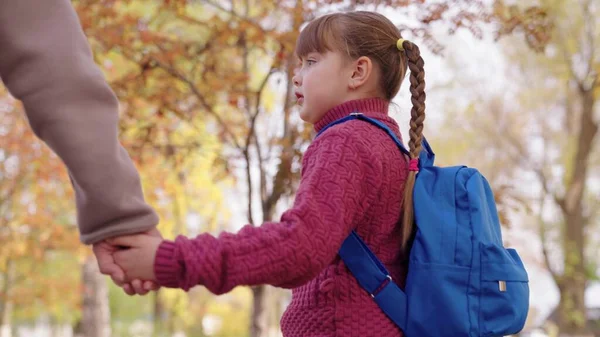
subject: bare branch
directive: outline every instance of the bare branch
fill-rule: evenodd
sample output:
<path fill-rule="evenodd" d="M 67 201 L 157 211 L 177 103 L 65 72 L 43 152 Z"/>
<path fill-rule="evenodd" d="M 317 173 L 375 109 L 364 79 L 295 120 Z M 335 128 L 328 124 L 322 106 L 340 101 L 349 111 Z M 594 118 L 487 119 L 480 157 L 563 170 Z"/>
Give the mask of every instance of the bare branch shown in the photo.
<path fill-rule="evenodd" d="M 541 165 L 541 167 L 532 167 L 531 169 L 536 175 L 540 181 L 544 193 L 553 197 L 555 203 L 561 207 L 564 211 L 565 204 L 564 206 L 564 198 L 560 197 L 556 194 L 550 191 L 547 178 L 544 169 L 543 170 L 544 165 Z"/>
<path fill-rule="evenodd" d="M 523 146 L 512 134 L 506 133 L 503 138 L 507 140 L 512 147 L 517 150 L 518 156 L 519 157 L 515 158 L 517 162 L 522 163 L 532 171 L 536 175 L 540 182 L 543 190 L 546 195 L 551 195 L 556 203 L 562 208 L 564 207 L 564 199 L 555 193 L 550 190 L 549 186 L 548 179 L 544 170 L 545 164 L 545 160 L 541 165 L 537 166 L 531 162 L 525 148 Z M 547 143 L 547 139 L 544 135 L 542 136 L 543 142 L 543 146 L 545 147 Z"/>
<path fill-rule="evenodd" d="M 543 186 L 543 192 L 539 200 L 538 220 L 539 226 L 539 232 L 544 260 L 547 269 L 557 284 L 560 284 L 560 280 L 562 276 L 557 273 L 553 268 L 550 262 L 549 254 L 547 248 L 547 238 L 546 234 L 547 230 L 547 225 L 543 217 L 545 206 L 545 201 L 548 196 L 552 195 L 555 200 L 557 199 L 555 195 L 549 192 L 549 190 L 546 177 L 543 170 L 547 163 L 547 153 L 546 148 L 547 142 L 547 138 L 544 134 L 543 137 L 542 162 L 541 166 L 542 168 L 535 171 Z M 562 209 L 564 203 L 559 203 Z"/>
<path fill-rule="evenodd" d="M 254 109 L 254 113 L 251 118 L 250 125 L 250 129 L 248 134 L 247 145 L 251 140 L 250 136 L 254 139 L 254 143 L 256 147 L 257 155 L 259 163 L 260 179 L 260 191 L 262 203 L 263 214 L 265 214 L 266 209 L 266 205 L 265 200 L 267 200 L 266 181 L 266 176 L 264 163 L 265 163 L 260 142 L 255 132 L 257 118 L 259 115 L 261 110 L 260 109 L 262 93 L 265 88 L 269 78 L 275 72 L 274 63 L 270 70 L 263 80 L 259 88 L 256 93 L 255 105 Z"/>
<path fill-rule="evenodd" d="M 176 17 L 185 22 L 188 23 L 200 26 L 204 28 L 206 28 L 210 30 L 211 28 L 207 21 L 205 21 L 199 20 L 188 15 L 181 13 L 177 13 Z"/>
<path fill-rule="evenodd" d="M 255 225 L 253 217 L 253 212 L 252 208 L 253 202 L 252 203 L 253 197 L 253 188 L 251 170 L 250 164 L 251 165 L 250 157 L 248 147 L 242 150 L 246 165 L 246 176 L 248 189 L 247 198 L 248 205 L 247 206 L 247 220 L 249 224 Z"/>
<path fill-rule="evenodd" d="M 262 206 L 264 213 L 265 207 L 264 199 L 265 201 L 267 197 L 266 176 L 265 161 L 260 142 L 255 137 L 255 143 L 257 155 L 258 163 L 260 174 L 260 191 L 261 201 L 263 201 Z"/>
<path fill-rule="evenodd" d="M 285 182 L 289 177 L 294 156 L 293 145 L 294 147 L 294 140 L 297 138 L 298 134 L 295 130 L 290 130 L 289 125 L 290 94 L 292 89 L 291 76 L 290 76 L 293 72 L 292 63 L 287 63 L 287 69 L 288 85 L 285 98 L 284 111 L 284 126 L 285 132 L 284 143 L 280 155 L 280 161 L 278 170 L 273 180 L 273 189 L 270 196 L 265 201 L 265 209 L 267 209 L 270 213 L 277 202 L 285 192 Z"/>
<path fill-rule="evenodd" d="M 551 264 L 549 254 L 547 247 L 547 235 L 546 237 L 547 229 L 547 224 L 543 218 L 544 211 L 545 205 L 545 199 L 547 195 L 546 193 L 543 193 L 539 201 L 538 224 L 539 222 L 539 234 L 541 242 L 542 252 L 545 266 L 557 284 L 561 284 L 560 283 L 562 276 L 555 271 Z"/>
<path fill-rule="evenodd" d="M 593 76 L 594 69 L 595 49 L 595 23 L 596 21 L 593 14 L 590 9 L 590 0 L 582 2 L 582 9 L 584 21 L 584 28 L 586 32 L 586 37 L 588 41 L 589 45 L 589 58 L 587 64 L 586 76 Z M 591 87 L 594 88 L 594 83 L 592 83 Z"/>
<path fill-rule="evenodd" d="M 250 144 L 252 137 L 256 138 L 255 133 L 256 121 L 260 112 L 261 99 L 262 93 L 265 88 L 267 83 L 270 76 L 276 72 L 276 67 L 275 69 L 276 61 L 271 66 L 270 70 L 264 78 L 255 94 L 255 101 L 254 112 L 250 118 L 250 128 L 247 136 L 246 143 L 247 148 Z"/>

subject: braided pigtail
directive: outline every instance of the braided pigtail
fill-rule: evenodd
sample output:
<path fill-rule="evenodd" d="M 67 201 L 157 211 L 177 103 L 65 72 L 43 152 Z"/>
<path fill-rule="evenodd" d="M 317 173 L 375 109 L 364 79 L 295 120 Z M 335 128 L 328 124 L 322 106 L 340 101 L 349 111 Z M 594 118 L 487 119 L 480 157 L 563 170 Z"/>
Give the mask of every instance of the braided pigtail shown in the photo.
<path fill-rule="evenodd" d="M 410 88 L 412 104 L 410 126 L 410 138 L 409 145 L 410 159 L 409 172 L 405 186 L 403 202 L 402 237 L 401 248 L 407 251 L 414 232 L 414 219 L 413 192 L 418 166 L 418 159 L 422 148 L 423 128 L 423 124 L 425 117 L 425 97 L 424 62 L 420 54 L 419 48 L 414 44 L 405 40 L 399 40 L 398 49 L 403 50 L 406 55 L 410 72 Z"/>

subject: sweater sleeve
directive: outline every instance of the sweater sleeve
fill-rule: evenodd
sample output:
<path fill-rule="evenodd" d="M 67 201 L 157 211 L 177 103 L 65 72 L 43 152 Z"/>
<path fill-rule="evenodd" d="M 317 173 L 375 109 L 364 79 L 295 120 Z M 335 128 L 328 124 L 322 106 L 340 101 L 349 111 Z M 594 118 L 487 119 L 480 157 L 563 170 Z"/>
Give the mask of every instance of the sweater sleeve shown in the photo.
<path fill-rule="evenodd" d="M 76 14 L 69 0 L 0 0 L 0 77 L 11 94 L 23 102 L 26 114 L 34 133 L 54 151 L 67 167 L 75 193 L 81 242 L 90 244 L 108 237 L 144 231 L 157 225 L 158 218 L 154 211 L 144 200 L 139 176 L 129 156 L 118 140 L 118 102 L 93 59 L 91 51 Z"/>
<path fill-rule="evenodd" d="M 282 214 L 280 222 L 268 222 L 259 227 L 247 225 L 236 234 L 224 233 L 217 237 L 202 233 L 193 240 L 179 235 L 174 241 L 164 241 L 157 251 L 154 268 L 159 283 L 163 286 L 181 288 L 187 290 L 196 285 L 203 285 L 216 294 L 226 293 L 238 285 L 249 285 L 268 284 L 280 287 L 291 288 L 299 286 L 309 281 L 334 260 L 343 241 L 364 217 L 380 183 L 376 167 L 377 163 L 368 150 L 359 140 L 332 128 L 317 139 L 308 149 L 303 160 L 303 172 L 293 207 Z"/>

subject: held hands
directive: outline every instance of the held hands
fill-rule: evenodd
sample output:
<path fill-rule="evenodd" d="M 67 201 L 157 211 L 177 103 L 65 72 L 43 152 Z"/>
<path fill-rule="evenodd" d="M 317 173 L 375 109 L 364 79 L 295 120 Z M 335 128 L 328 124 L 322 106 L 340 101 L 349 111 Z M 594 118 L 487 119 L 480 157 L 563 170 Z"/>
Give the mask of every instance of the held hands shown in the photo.
<path fill-rule="evenodd" d="M 123 288 L 128 295 L 135 295 L 133 294 L 146 295 L 150 290 L 159 290 L 154 273 L 154 261 L 157 249 L 163 239 L 161 233 L 156 228 L 140 234 L 126 235 L 106 240 L 93 245 L 93 250 L 96 256 L 101 273 L 110 276 L 115 283 Z"/>

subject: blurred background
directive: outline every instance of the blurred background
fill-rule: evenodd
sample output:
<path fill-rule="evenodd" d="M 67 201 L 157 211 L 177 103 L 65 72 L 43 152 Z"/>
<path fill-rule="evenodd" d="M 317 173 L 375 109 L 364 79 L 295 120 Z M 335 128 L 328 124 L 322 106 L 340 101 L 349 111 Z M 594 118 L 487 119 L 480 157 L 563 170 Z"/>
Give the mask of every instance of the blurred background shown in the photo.
<path fill-rule="evenodd" d="M 100 67 L 119 98 L 121 140 L 141 172 L 146 198 L 162 216 L 159 228 L 168 239 L 180 234 L 193 236 L 201 232 L 235 231 L 248 222 L 257 225 L 277 217 L 291 204 L 299 179 L 301 156 L 314 134 L 297 116 L 290 78 L 296 62 L 293 52 L 299 30 L 314 17 L 330 12 L 357 9 L 375 10 L 388 16 L 402 31 L 403 36 L 419 45 L 425 62 L 427 102 L 425 133 L 436 153 L 438 165 L 466 164 L 481 169 L 493 186 L 504 228 L 505 246 L 518 248 L 530 274 L 531 308 L 523 336 L 600 336 L 600 289 L 598 260 L 600 256 L 600 154 L 598 140 L 600 85 L 600 1 L 596 0 L 379 0 L 82 0 L 73 2 Z M 73 193 L 65 169 L 55 155 L 32 134 L 19 102 L 0 87 L 0 336 L 93 337 L 164 336 L 280 337 L 279 319 L 290 299 L 290 292 L 270 287 L 240 288 L 218 298 L 199 286 L 188 292 L 166 289 L 143 296 L 129 297 L 99 273 L 90 248 L 80 244 L 76 228 Z M 407 79 L 391 113 L 406 135 L 411 105 Z"/>

